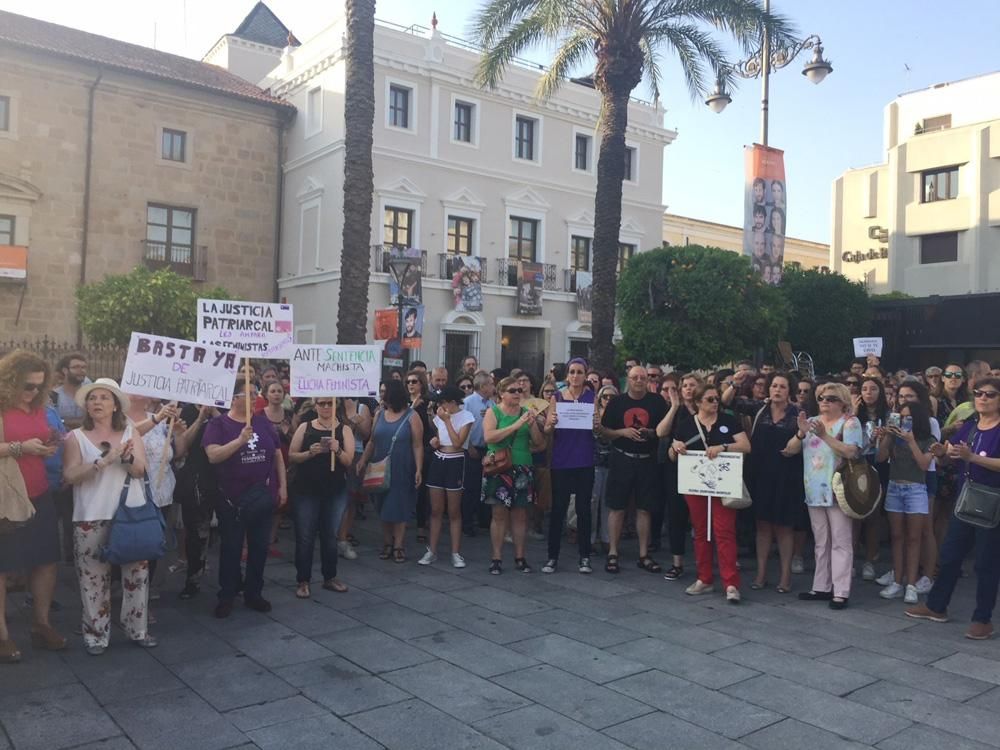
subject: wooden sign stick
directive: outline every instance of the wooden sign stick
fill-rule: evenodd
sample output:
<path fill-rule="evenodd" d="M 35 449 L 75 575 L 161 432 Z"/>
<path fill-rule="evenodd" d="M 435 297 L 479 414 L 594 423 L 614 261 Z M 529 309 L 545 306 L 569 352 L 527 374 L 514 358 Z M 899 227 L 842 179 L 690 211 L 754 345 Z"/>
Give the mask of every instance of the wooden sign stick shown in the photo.
<path fill-rule="evenodd" d="M 250 390 L 251 386 L 249 373 L 250 363 L 250 358 L 245 356 L 244 363 L 245 397 L 245 410 L 246 424 L 249 425 L 251 421 L 253 404 L 251 403 Z"/>
<path fill-rule="evenodd" d="M 331 463 L 330 468 L 331 472 L 336 472 L 336 452 L 331 451 Z M 337 402 L 336 397 L 333 397 L 332 402 L 332 407 L 333 421 L 336 421 L 336 416 Z M 333 439 L 333 433 L 330 438 Z"/>

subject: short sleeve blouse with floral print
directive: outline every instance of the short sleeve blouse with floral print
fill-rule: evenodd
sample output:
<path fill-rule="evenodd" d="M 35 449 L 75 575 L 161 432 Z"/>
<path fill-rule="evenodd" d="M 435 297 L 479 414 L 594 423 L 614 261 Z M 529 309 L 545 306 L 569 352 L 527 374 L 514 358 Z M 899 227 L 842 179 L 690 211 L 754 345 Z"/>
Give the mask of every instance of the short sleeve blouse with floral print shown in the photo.
<path fill-rule="evenodd" d="M 805 496 L 807 507 L 831 507 L 834 503 L 832 484 L 833 475 L 841 460 L 826 442 L 810 432 L 803 443 Z M 864 432 L 857 417 L 850 416 L 837 421 L 832 427 L 827 429 L 828 433 L 845 443 L 862 448 L 864 444 Z M 808 421 L 815 422 L 820 417 L 813 417 Z"/>

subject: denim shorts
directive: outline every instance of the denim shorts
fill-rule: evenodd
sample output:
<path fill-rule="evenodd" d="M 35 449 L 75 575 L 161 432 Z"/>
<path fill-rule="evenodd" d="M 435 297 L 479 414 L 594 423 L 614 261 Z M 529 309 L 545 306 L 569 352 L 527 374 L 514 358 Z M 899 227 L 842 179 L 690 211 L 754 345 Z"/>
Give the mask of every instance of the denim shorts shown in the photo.
<path fill-rule="evenodd" d="M 929 514 L 929 503 L 926 483 L 913 483 L 889 481 L 885 502 L 885 511 L 909 514 Z"/>

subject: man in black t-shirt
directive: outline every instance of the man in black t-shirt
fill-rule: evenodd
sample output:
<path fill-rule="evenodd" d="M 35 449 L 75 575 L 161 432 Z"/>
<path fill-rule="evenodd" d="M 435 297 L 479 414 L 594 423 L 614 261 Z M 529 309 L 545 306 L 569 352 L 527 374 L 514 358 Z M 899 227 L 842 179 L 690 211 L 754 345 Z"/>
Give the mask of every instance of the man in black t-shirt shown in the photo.
<path fill-rule="evenodd" d="M 647 554 L 650 535 L 650 513 L 656 502 L 659 491 L 656 458 L 657 444 L 656 427 L 667 413 L 666 403 L 659 394 L 647 392 L 647 372 L 640 365 L 630 368 L 627 377 L 627 391 L 612 399 L 603 415 L 600 429 L 601 435 L 613 442 L 609 458 L 609 471 L 606 500 L 608 509 L 609 551 L 605 569 L 609 573 L 619 573 L 618 550 L 627 504 L 634 493 L 637 512 L 636 524 L 639 544 L 639 567 L 649 572 L 658 573 L 662 568 Z"/>

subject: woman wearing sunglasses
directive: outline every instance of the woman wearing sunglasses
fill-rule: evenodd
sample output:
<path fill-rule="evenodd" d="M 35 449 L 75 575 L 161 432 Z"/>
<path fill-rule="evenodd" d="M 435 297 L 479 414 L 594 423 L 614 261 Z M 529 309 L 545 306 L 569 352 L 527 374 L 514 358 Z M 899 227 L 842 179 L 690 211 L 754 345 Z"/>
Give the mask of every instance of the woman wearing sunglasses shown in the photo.
<path fill-rule="evenodd" d="M 55 454 L 58 446 L 45 416 L 51 370 L 46 361 L 29 352 L 16 350 L 0 360 L 0 410 L 3 432 L 0 444 L 0 458 L 13 460 L 23 480 L 27 496 L 36 511 L 27 523 L 0 537 L 0 663 L 13 663 L 21 660 L 21 652 L 9 634 L 5 615 L 6 605 L 7 575 L 22 571 L 27 572 L 33 603 L 31 638 L 34 647 L 49 650 L 60 650 L 66 648 L 66 641 L 49 623 L 49 613 L 56 581 L 60 550 L 57 510 L 46 474 L 45 459 Z"/>
<path fill-rule="evenodd" d="M 864 434 L 859 420 L 850 415 L 851 394 L 847 386 L 837 383 L 825 383 L 816 388 L 819 416 L 810 419 L 800 411 L 797 421 L 797 432 L 790 439 L 783 453 L 788 456 L 802 452 L 804 456 L 805 501 L 808 509 L 815 542 L 815 569 L 812 590 L 799 594 L 799 599 L 807 601 L 828 601 L 831 609 L 842 610 L 848 606 L 853 568 L 853 544 L 852 521 L 840 508 L 833 495 L 833 474 L 845 458 L 857 458 L 864 444 Z"/>
<path fill-rule="evenodd" d="M 111 564 L 100 560 L 101 547 L 108 543 L 112 520 L 118 507 L 126 480 L 130 476 L 126 505 L 139 506 L 145 503 L 142 477 L 146 470 L 144 445 L 125 416 L 129 406 L 129 399 L 112 379 L 100 378 L 94 382 L 83 386 L 76 393 L 76 401 L 85 411 L 82 427 L 72 431 L 66 442 L 64 480 L 74 488 L 74 555 L 83 609 L 83 636 L 87 653 L 94 656 L 103 654 L 109 645 L 111 617 Z M 156 647 L 157 642 L 147 631 L 148 615 L 149 566 L 147 560 L 122 565 L 122 603 L 120 621 L 127 635 L 136 645 L 146 648 Z"/>
<path fill-rule="evenodd" d="M 936 416 L 941 425 L 945 425 L 952 412 L 960 405 L 969 401 L 969 396 L 965 381 L 965 373 L 962 365 L 950 363 L 945 368 L 941 375 L 941 392 L 938 398 L 938 410 Z"/>
<path fill-rule="evenodd" d="M 525 559 L 525 542 L 527 526 L 527 512 L 534 502 L 534 489 L 531 453 L 544 450 L 546 442 L 537 422 L 537 412 L 522 407 L 521 402 L 524 389 L 515 377 L 505 377 L 498 384 L 499 403 L 488 410 L 482 421 L 488 456 L 502 449 L 510 449 L 512 465 L 506 471 L 483 478 L 483 502 L 492 507 L 491 535 L 492 557 L 489 572 L 495 575 L 502 574 L 502 547 L 506 530 L 509 524 L 512 532 L 516 567 L 519 572 L 530 573 L 532 569 Z M 554 411 L 548 417 L 546 424 L 554 423 Z"/>
<path fill-rule="evenodd" d="M 909 617 L 940 622 L 947 622 L 947 607 L 961 574 L 962 561 L 975 548 L 976 605 L 966 637 L 975 640 L 986 640 L 994 635 L 991 620 L 1000 581 L 1000 526 L 989 529 L 972 526 L 952 516 L 940 552 L 939 574 L 924 604 L 919 604 L 905 611 Z M 945 446 L 938 442 L 931 446 L 931 451 L 938 460 L 958 464 L 960 481 L 971 480 L 993 488 L 1000 488 L 1000 378 L 990 377 L 978 378 L 973 393 L 976 417 L 966 420 Z"/>

